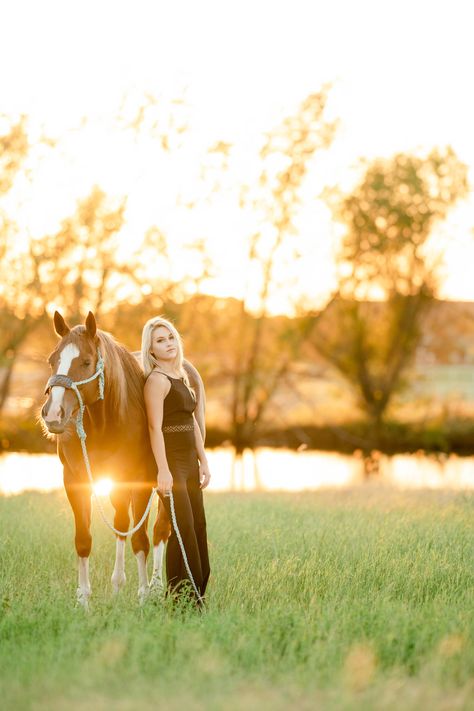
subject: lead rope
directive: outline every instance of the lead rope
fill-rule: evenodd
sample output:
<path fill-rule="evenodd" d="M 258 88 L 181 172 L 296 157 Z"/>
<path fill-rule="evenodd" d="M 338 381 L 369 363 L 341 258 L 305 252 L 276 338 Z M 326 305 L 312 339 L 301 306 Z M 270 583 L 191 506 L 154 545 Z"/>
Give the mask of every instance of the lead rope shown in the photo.
<path fill-rule="evenodd" d="M 115 534 L 124 537 L 132 536 L 141 526 L 148 515 L 150 510 L 154 495 L 157 493 L 156 489 L 152 490 L 145 512 L 140 521 L 134 528 L 126 532 L 118 531 L 107 519 L 103 507 L 94 489 L 94 481 L 92 475 L 87 449 L 85 442 L 87 436 L 83 424 L 83 416 L 85 408 L 78 386 L 88 383 L 99 377 L 99 399 L 104 399 L 104 362 L 101 355 L 100 349 L 98 349 L 97 369 L 93 376 L 85 380 L 74 382 L 70 381 L 70 387 L 75 393 L 79 403 L 79 413 L 76 419 L 76 429 L 81 445 L 84 460 L 89 481 L 91 485 L 93 498 L 103 521 Z"/>
<path fill-rule="evenodd" d="M 126 532 L 119 531 L 109 522 L 104 512 L 102 504 L 97 495 L 94 489 L 94 481 L 92 475 L 87 449 L 85 442 L 87 436 L 83 424 L 83 415 L 85 408 L 78 386 L 84 384 L 89 383 L 99 376 L 99 399 L 104 399 L 104 363 L 99 348 L 98 350 L 97 370 L 94 375 L 85 380 L 76 382 L 71 381 L 70 386 L 75 393 L 79 403 L 79 413 L 76 419 L 76 429 L 81 445 L 82 451 L 87 473 L 91 486 L 93 498 L 103 521 L 111 531 L 122 537 L 128 537 L 134 534 L 143 524 L 149 513 L 154 497 L 158 495 L 158 488 L 153 488 L 145 511 L 139 523 L 133 528 Z M 195 582 L 190 568 L 182 538 L 179 529 L 176 518 L 173 495 L 171 490 L 168 495 L 170 499 L 170 509 L 173 527 L 175 531 L 184 561 L 187 573 L 196 595 L 199 602 L 203 602 L 203 598 L 200 594 Z"/>
<path fill-rule="evenodd" d="M 197 587 L 192 574 L 188 561 L 186 554 L 184 545 L 177 523 L 174 504 L 174 499 L 171 491 L 165 496 L 169 496 L 170 500 L 170 509 L 172 521 L 173 526 L 178 540 L 185 565 L 188 576 L 192 585 L 198 601 L 202 603 L 203 599 Z"/>

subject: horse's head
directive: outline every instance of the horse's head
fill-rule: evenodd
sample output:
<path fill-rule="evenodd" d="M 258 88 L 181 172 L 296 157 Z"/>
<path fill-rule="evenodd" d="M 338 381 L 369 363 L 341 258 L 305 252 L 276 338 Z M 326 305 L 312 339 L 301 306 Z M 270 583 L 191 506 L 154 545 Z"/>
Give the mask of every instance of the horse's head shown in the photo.
<path fill-rule="evenodd" d="M 61 315 L 56 311 L 54 315 L 54 325 L 56 332 L 61 339 L 56 348 L 48 358 L 52 372 L 46 388 L 47 399 L 41 410 L 41 415 L 48 431 L 55 434 L 63 433 L 71 418 L 79 408 L 79 402 L 75 392 L 71 387 L 71 383 L 78 383 L 92 377 L 97 371 L 99 339 L 94 315 L 90 311 L 84 324 L 70 329 Z M 78 386 L 85 406 L 92 404 L 99 399 L 99 381 L 97 377 L 91 382 Z"/>

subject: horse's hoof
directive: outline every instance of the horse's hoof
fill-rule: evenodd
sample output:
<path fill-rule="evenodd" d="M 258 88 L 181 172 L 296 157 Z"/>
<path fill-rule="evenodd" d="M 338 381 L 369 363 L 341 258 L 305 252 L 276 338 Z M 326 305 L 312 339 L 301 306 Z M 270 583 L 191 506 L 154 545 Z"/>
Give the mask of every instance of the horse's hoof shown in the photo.
<path fill-rule="evenodd" d="M 86 611 L 89 611 L 89 602 L 91 591 L 85 591 L 78 588 L 76 594 L 76 600 L 77 606 L 81 608 Z"/>
<path fill-rule="evenodd" d="M 161 576 L 153 576 L 150 583 L 149 590 L 149 595 L 155 597 L 162 596 L 164 592 L 164 588 Z"/>
<path fill-rule="evenodd" d="M 140 605 L 144 605 L 149 596 L 150 590 L 149 586 L 143 586 L 138 589 L 138 597 L 139 603 Z"/>
<path fill-rule="evenodd" d="M 125 586 L 126 582 L 126 577 L 124 574 L 123 576 L 117 577 L 112 576 L 111 580 L 112 586 L 112 590 L 114 595 L 118 594 L 123 587 Z"/>

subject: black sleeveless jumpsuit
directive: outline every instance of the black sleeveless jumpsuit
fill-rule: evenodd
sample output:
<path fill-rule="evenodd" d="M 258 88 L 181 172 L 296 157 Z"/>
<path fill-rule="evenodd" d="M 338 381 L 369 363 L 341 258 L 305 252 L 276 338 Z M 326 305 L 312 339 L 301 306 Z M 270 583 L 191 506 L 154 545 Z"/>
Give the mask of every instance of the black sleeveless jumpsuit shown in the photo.
<path fill-rule="evenodd" d="M 203 494 L 200 487 L 198 454 L 195 445 L 193 412 L 196 406 L 196 402 L 191 392 L 182 379 L 174 378 L 159 370 L 169 379 L 171 387 L 164 401 L 162 428 L 168 465 L 173 478 L 172 490 L 177 523 L 188 561 L 196 586 L 203 598 L 210 574 L 207 540 L 206 521 L 203 502 Z M 166 569 L 169 592 L 176 591 L 184 581 L 189 580 L 185 565 L 176 533 L 172 524 L 166 552 Z M 170 497 L 161 497 L 167 511 L 171 524 Z"/>

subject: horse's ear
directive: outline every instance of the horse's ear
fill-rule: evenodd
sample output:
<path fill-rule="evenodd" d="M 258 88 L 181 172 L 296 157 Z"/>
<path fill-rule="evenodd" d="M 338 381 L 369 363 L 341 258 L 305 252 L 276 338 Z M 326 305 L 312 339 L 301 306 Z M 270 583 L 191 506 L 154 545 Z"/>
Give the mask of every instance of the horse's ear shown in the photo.
<path fill-rule="evenodd" d="M 53 320 L 56 333 L 61 337 L 67 335 L 70 331 L 70 327 L 66 323 L 64 319 L 61 314 L 57 311 L 55 311 Z"/>
<path fill-rule="evenodd" d="M 97 327 L 96 322 L 94 315 L 90 310 L 87 317 L 85 323 L 87 332 L 89 336 L 92 340 L 95 336 L 97 331 Z"/>

